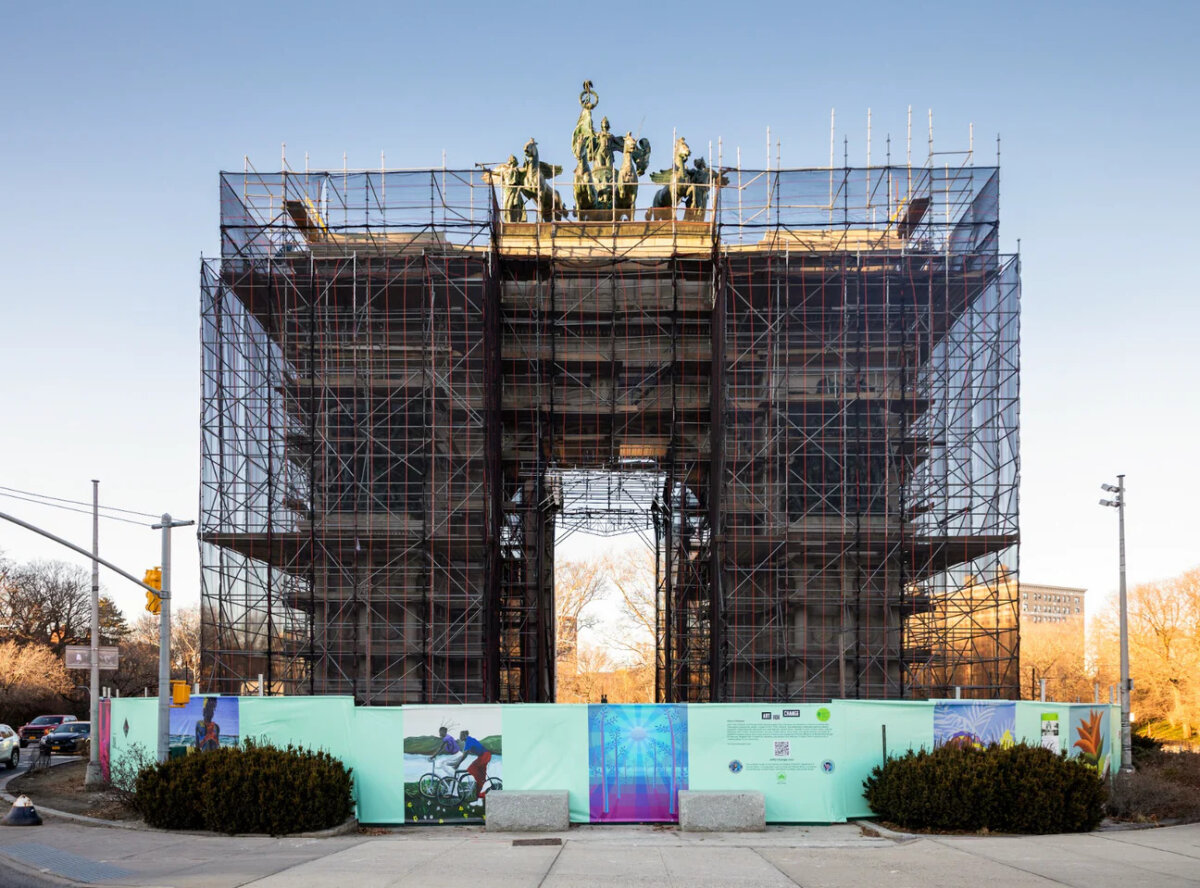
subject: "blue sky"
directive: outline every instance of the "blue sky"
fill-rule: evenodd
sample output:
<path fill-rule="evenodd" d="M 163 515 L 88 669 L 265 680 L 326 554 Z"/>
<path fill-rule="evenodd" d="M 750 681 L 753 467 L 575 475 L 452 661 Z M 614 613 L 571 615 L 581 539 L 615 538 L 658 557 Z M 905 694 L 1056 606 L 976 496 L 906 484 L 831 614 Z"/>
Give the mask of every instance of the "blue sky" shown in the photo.
<path fill-rule="evenodd" d="M 1133 582 L 1169 575 L 1200 562 L 1200 537 L 1190 472 L 1200 434 L 1194 392 L 1200 342 L 1192 209 L 1200 204 L 1200 181 L 1190 157 L 1197 142 L 1197 7 L 1190 3 L 864 3 L 846 5 L 789 3 L 585 5 L 405 4 L 25 4 L 5 10 L 6 48 L 0 59 L 0 161 L 5 174 L 0 222 L 0 485 L 85 500 L 98 476 L 105 503 L 196 518 L 199 463 L 198 257 L 218 252 L 217 170 L 242 168 L 244 154 L 260 169 L 277 169 L 283 141 L 292 166 L 341 167 L 344 151 L 351 167 L 416 167 L 500 160 L 536 135 L 546 161 L 566 162 L 581 80 L 593 79 L 615 130 L 638 129 L 662 152 L 675 128 L 695 147 L 721 137 L 728 158 L 740 144 L 746 166 L 765 160 L 767 126 L 781 143 L 784 167 L 827 163 L 831 106 L 854 163 L 865 162 L 866 109 L 872 109 L 875 162 L 888 132 L 901 157 L 907 106 L 914 107 L 914 160 L 923 159 L 927 108 L 933 108 L 937 149 L 964 148 L 974 122 L 978 163 L 994 161 L 996 133 L 1002 135 L 1002 249 L 1023 253 L 1022 574 L 1025 579 L 1111 592 L 1116 578 L 1116 515 L 1097 506 L 1099 484 L 1121 470 L 1129 475 L 1129 572 Z M 158 537 L 148 529 L 105 523 L 104 553 L 137 572 L 158 562 Z M 87 543 L 89 518 L 0 498 L 0 507 Z M 199 598 L 195 539 L 177 532 L 177 593 L 185 603 Z M 18 529 L 2 526 L 0 549 L 16 559 L 62 554 Z M 104 583 L 130 613 L 141 604 L 140 592 L 109 574 Z"/>

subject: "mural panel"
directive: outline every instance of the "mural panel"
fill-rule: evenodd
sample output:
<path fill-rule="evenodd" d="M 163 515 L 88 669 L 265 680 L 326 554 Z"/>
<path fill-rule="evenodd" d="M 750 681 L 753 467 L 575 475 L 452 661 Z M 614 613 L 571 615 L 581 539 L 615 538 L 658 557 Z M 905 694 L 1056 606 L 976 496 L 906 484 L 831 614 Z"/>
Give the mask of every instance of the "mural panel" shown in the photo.
<path fill-rule="evenodd" d="M 688 788 L 688 710 L 686 704 L 592 704 L 588 706 L 589 728 L 589 809 L 591 822 L 678 821 L 677 793 Z"/>
<path fill-rule="evenodd" d="M 1016 731 L 1016 706 L 1015 702 L 969 701 L 936 701 L 934 712 L 934 746 L 940 746 L 947 743 L 985 747 L 994 743 L 1011 746 L 1015 741 Z"/>
<path fill-rule="evenodd" d="M 225 746 L 237 746 L 240 740 L 239 727 L 239 697 L 192 697 L 184 707 L 171 707 L 169 718 L 169 745 L 173 748 L 184 747 L 190 752 L 206 752 Z"/>
<path fill-rule="evenodd" d="M 403 709 L 405 822 L 450 823 L 483 822 L 487 793 L 502 788 L 502 717 L 499 705 L 477 706 L 408 706 Z"/>
<path fill-rule="evenodd" d="M 1111 759 L 1111 746 L 1108 742 L 1110 735 L 1110 715 L 1111 707 L 1102 705 L 1093 706 L 1071 706 L 1072 733 L 1069 739 L 1068 757 L 1078 758 L 1097 770 L 1101 776 L 1108 776 Z"/>

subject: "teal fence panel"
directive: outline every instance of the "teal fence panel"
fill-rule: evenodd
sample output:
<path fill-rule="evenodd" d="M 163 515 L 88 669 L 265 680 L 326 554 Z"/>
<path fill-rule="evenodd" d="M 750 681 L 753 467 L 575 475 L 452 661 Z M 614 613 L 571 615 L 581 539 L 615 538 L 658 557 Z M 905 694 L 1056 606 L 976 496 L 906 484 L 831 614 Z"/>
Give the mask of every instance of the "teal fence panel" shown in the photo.
<path fill-rule="evenodd" d="M 934 703 L 927 701 L 878 701 L 836 700 L 834 704 L 840 726 L 839 734 L 840 748 L 835 761 L 840 793 L 840 820 L 874 816 L 863 795 L 863 784 L 873 769 L 883 763 L 885 754 L 890 758 L 902 755 L 910 750 L 933 749 L 933 735 Z"/>
<path fill-rule="evenodd" d="M 887 757 L 945 742 L 1013 741 L 1046 746 L 1069 756 L 1085 758 L 1103 773 L 1115 771 L 1121 751 L 1119 706 L 1025 701 L 834 701 L 824 704 L 558 704 L 376 707 L 355 707 L 350 697 L 194 698 L 186 708 L 171 710 L 172 744 L 200 749 L 248 738 L 327 751 L 353 768 L 358 816 L 363 823 L 482 823 L 487 793 L 496 790 L 567 790 L 572 823 L 646 819 L 676 820 L 678 789 L 763 792 L 768 822 L 839 822 L 872 814 L 863 796 L 863 780 Z M 110 757 L 115 764 L 136 748 L 152 760 L 157 738 L 157 699 L 127 698 L 111 700 Z"/>
<path fill-rule="evenodd" d="M 352 696 L 295 697 L 252 697 L 240 697 L 240 730 L 245 738 L 266 740 L 277 746 L 285 747 L 289 744 L 313 750 L 324 750 L 352 767 L 355 753 L 360 746 L 359 738 L 352 735 L 351 728 L 356 712 Z"/>
<path fill-rule="evenodd" d="M 588 755 L 588 704 L 516 704 L 503 706 L 504 741 L 506 749 L 504 788 L 516 790 L 565 790 L 569 793 L 570 822 L 590 823 Z"/>
<path fill-rule="evenodd" d="M 402 707 L 362 707 L 354 710 L 352 730 L 354 754 L 351 762 L 354 772 L 358 819 L 364 823 L 395 824 L 406 821 L 403 775 L 404 714 Z"/>
<path fill-rule="evenodd" d="M 157 698 L 113 698 L 111 702 L 109 749 L 110 763 L 117 763 L 135 751 L 147 761 L 154 761 L 157 748 Z"/>

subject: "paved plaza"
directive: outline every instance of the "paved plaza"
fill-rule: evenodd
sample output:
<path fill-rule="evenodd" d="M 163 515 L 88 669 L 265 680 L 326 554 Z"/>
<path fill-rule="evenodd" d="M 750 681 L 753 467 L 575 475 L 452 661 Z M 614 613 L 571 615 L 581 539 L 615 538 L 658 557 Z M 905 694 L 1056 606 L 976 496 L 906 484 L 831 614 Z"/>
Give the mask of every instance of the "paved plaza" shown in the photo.
<path fill-rule="evenodd" d="M 1144 830 L 1109 831 L 1078 835 L 1030 837 L 930 837 L 891 839 L 867 836 L 855 825 L 770 827 L 765 833 L 692 835 L 654 826 L 580 826 L 563 833 L 537 837 L 490 834 L 476 827 L 406 828 L 378 835 L 358 834 L 325 838 L 224 837 L 88 825 L 49 817 L 41 828 L 0 828 L 0 886 L 66 885 L 293 888 L 336 885 L 369 888 L 434 885 L 563 888 L 579 886 L 647 886 L 769 888 L 877 885 L 892 888 L 939 888 L 943 886 L 1075 886 L 1079 888 L 1200 886 L 1200 824 Z"/>

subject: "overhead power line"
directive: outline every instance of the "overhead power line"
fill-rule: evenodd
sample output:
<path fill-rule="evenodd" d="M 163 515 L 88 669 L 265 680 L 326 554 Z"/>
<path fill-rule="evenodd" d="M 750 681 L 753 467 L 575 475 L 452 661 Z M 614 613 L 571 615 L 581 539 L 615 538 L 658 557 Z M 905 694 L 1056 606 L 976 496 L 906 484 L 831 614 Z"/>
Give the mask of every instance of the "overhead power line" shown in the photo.
<path fill-rule="evenodd" d="M 84 501 L 77 501 L 40 493 L 17 489 L 0 485 L 0 491 L 5 491 L 11 493 L 74 505 L 87 507 L 90 513 L 92 503 Z M 159 514 L 127 509 L 118 507 L 101 505 L 100 510 L 113 511 L 157 520 L 160 516 Z"/>
<path fill-rule="evenodd" d="M 46 500 L 19 495 L 9 492 L 7 488 L 0 488 L 0 496 L 34 504 L 86 515 L 92 515 L 92 509 L 76 508 L 72 506 Z M 145 520 L 136 520 L 115 515 L 102 514 L 98 516 L 103 519 L 122 522 L 144 527 L 149 523 Z M 141 514 L 135 512 L 131 514 Z"/>

